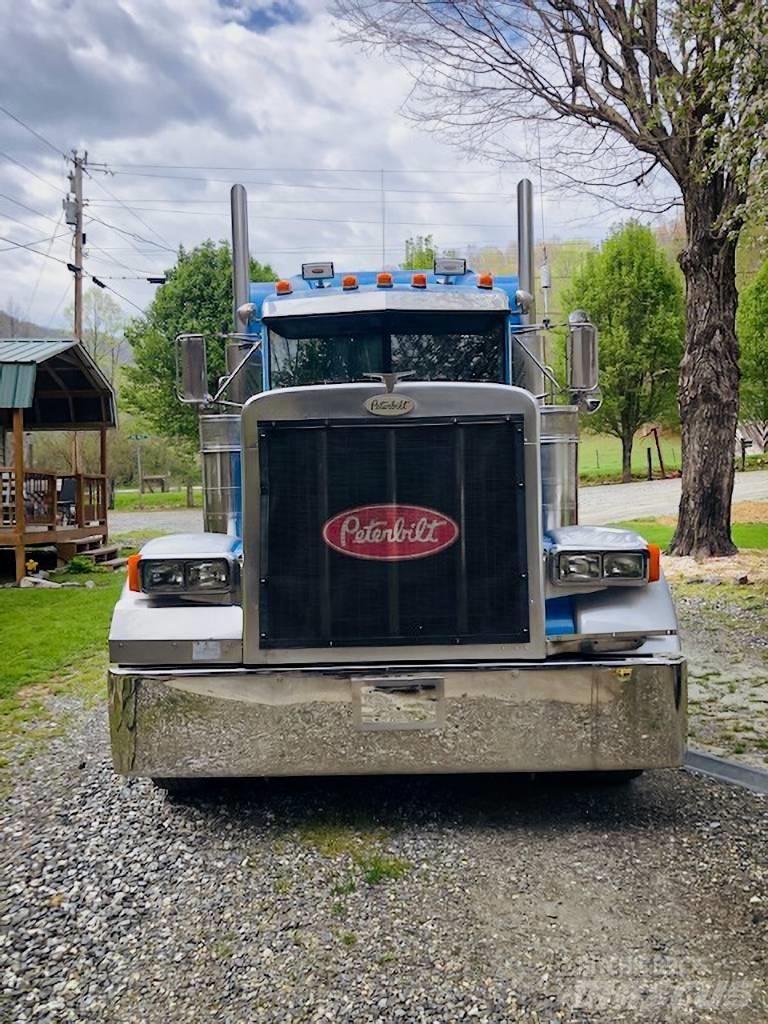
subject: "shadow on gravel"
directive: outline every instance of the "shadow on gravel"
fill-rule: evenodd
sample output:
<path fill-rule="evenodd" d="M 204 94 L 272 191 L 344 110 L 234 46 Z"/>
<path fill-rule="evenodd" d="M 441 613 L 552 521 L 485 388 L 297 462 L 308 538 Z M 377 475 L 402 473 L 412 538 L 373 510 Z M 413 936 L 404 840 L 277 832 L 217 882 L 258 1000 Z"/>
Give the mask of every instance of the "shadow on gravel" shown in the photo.
<path fill-rule="evenodd" d="M 602 831 L 634 829 L 654 830 L 680 823 L 681 813 L 687 802 L 683 793 L 694 780 L 679 770 L 647 772 L 642 778 L 620 784 L 584 775 L 511 775 L 334 777 L 211 781 L 184 794 L 167 797 L 181 809 L 186 805 L 211 818 L 222 815 L 263 827 L 266 821 L 286 830 L 326 823 L 354 828 L 384 827 L 388 829 L 477 827 L 503 830 L 589 828 Z"/>

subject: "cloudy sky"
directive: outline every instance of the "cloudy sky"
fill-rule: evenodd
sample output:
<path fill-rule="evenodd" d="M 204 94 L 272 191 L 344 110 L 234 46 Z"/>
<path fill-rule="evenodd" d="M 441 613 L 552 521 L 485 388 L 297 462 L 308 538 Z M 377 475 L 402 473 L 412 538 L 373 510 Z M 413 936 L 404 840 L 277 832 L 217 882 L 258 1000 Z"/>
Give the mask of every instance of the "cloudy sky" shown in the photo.
<path fill-rule="evenodd" d="M 397 265 L 407 236 L 432 232 L 438 245 L 462 249 L 469 244 L 505 244 L 515 237 L 514 187 L 518 174 L 470 159 L 414 126 L 399 113 L 413 83 L 404 69 L 339 42 L 339 31 L 321 2 L 285 0 L 0 0 L 3 58 L 0 69 L 0 260 L 0 305 L 46 326 L 65 326 L 64 311 L 72 296 L 71 276 L 61 262 L 71 258 L 71 231 L 61 219 L 68 169 L 64 156 L 74 148 L 88 151 L 89 173 L 85 180 L 87 248 L 85 266 L 122 296 L 127 313 L 150 302 L 154 289 L 143 279 L 172 265 L 177 245 L 229 237 L 228 188 L 235 180 L 246 183 L 250 202 L 251 253 L 283 274 L 294 273 L 303 259 L 334 259 L 339 268 L 378 268 L 382 263 Z M 598 215 L 593 203 L 549 195 L 535 215 L 549 237 L 600 239 L 612 218 Z M 9 117 L 9 112 L 40 134 L 40 139 Z M 53 260 L 19 247 L 19 243 L 57 258 Z M 386 228 L 382 232 L 382 177 Z"/>

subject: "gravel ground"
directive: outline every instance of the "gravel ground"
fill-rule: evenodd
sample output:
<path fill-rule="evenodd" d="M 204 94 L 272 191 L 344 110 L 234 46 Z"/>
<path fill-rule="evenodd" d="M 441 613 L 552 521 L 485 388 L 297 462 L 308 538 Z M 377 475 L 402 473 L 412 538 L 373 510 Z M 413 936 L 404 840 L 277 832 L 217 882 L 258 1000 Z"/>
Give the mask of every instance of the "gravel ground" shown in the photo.
<path fill-rule="evenodd" d="M 171 801 L 145 781 L 124 782 L 109 770 L 104 709 L 83 711 L 74 732 L 20 766 L 0 825 L 4 936 L 0 952 L 0 1019 L 4 1022 L 102 1022 L 136 1024 L 291 1022 L 501 1022 L 768 1022 L 768 799 L 673 771 L 652 772 L 625 788 L 482 777 L 290 780 L 222 785 L 184 803 Z"/>

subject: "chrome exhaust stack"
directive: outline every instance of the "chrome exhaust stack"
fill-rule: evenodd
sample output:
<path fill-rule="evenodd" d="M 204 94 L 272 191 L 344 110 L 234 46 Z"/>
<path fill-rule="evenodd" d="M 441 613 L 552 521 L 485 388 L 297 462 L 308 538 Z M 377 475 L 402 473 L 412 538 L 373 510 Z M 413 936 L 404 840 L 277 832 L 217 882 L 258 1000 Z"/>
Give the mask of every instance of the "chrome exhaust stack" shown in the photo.
<path fill-rule="evenodd" d="M 536 312 L 534 254 L 533 205 L 533 189 L 530 179 L 520 179 L 517 188 L 518 263 L 518 278 L 520 290 L 529 296 L 522 319 L 524 324 L 536 324 Z M 536 396 L 543 396 L 547 389 L 547 384 L 544 374 L 535 361 L 543 363 L 544 347 L 541 335 L 537 333 L 524 333 L 523 338 L 524 344 L 535 360 L 518 348 L 517 383 L 526 388 Z"/>

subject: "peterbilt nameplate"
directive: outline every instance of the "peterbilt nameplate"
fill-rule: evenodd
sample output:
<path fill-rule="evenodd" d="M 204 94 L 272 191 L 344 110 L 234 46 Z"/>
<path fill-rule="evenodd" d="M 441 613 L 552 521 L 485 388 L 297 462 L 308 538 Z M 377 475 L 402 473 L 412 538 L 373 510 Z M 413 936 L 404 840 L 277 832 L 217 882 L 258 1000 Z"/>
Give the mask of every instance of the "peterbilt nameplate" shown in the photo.
<path fill-rule="evenodd" d="M 408 396 L 396 394 L 383 394 L 369 397 L 364 403 L 366 410 L 373 415 L 388 417 L 397 417 L 406 415 L 414 411 L 416 407 L 416 403 L 414 399 Z"/>
<path fill-rule="evenodd" d="M 322 533 L 325 543 L 339 553 L 361 559 L 388 561 L 411 560 L 434 555 L 453 544 L 459 536 L 459 528 L 455 521 L 437 510 L 402 504 L 382 504 L 358 507 L 338 514 L 325 523 Z"/>

